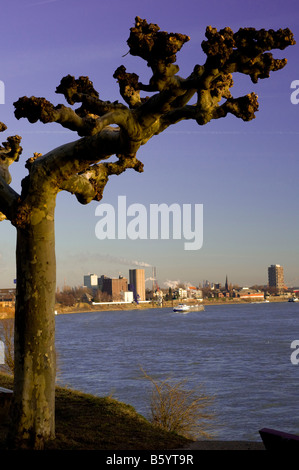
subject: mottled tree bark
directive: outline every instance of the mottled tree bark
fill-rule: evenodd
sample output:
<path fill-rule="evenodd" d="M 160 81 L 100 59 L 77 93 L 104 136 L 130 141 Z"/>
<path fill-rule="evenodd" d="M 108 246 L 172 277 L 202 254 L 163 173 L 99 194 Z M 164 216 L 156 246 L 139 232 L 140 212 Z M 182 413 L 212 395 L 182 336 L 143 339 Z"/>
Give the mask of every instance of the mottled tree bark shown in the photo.
<path fill-rule="evenodd" d="M 38 449 L 42 449 L 46 441 L 55 437 L 55 376 L 56 372 L 55 337 L 55 319 L 54 314 L 56 279 L 55 244 L 54 221 L 55 197 L 48 195 L 41 207 L 33 209 L 27 221 L 21 227 L 17 228 L 17 246 L 16 250 L 17 268 L 17 277 L 15 319 L 15 358 L 14 381 L 14 400 L 12 410 L 12 419 L 11 442 L 13 446 Z"/>
<path fill-rule="evenodd" d="M 87 204 L 93 200 L 100 201 L 110 176 L 121 174 L 129 168 L 142 173 L 143 165 L 136 157 L 139 148 L 154 136 L 182 120 L 192 119 L 203 126 L 213 119 L 223 118 L 229 113 L 245 121 L 253 120 L 259 104 L 255 92 L 234 99 L 230 91 L 233 85 L 232 74 L 236 72 L 248 75 L 253 83 L 286 66 L 286 59 L 274 59 L 269 50 L 283 49 L 295 43 L 292 32 L 288 29 L 273 31 L 242 28 L 235 34 L 229 27 L 219 31 L 209 26 L 206 30 L 206 39 L 201 46 L 207 57 L 205 64 L 196 65 L 187 78 L 178 76 L 179 68 L 175 63 L 176 55 L 190 38 L 184 34 L 161 32 L 158 26 L 137 17 L 127 42 L 130 54 L 144 59 L 153 73 L 148 84 L 141 83 L 136 73 L 127 73 L 123 65 L 114 72 L 122 97 L 126 104 L 101 100 L 88 77 L 75 78 L 69 75 L 63 78 L 55 91 L 63 95 L 70 106 L 81 104 L 76 110 L 61 104 L 55 106 L 44 98 L 23 97 L 14 103 L 16 119 L 25 118 L 30 122 L 57 123 L 77 133 L 80 139 L 66 144 L 43 155 L 37 153 L 25 163 L 29 173 L 23 180 L 21 195 L 10 187 L 11 179 L 8 169 L 9 165 L 18 160 L 22 150 L 19 136 L 9 137 L 0 149 L 0 220 L 8 219 L 17 228 L 17 295 L 15 321 L 15 370 L 13 416 L 10 438 L 15 445 L 38 449 L 55 436 L 55 319 L 54 315 L 55 281 L 54 213 L 56 196 L 59 191 L 67 191 L 75 195 L 80 203 Z M 151 92 L 152 96 L 141 97 L 141 92 Z M 193 96 L 198 96 L 193 105 L 189 103 Z M 7 128 L 0 122 L 0 132 Z"/>

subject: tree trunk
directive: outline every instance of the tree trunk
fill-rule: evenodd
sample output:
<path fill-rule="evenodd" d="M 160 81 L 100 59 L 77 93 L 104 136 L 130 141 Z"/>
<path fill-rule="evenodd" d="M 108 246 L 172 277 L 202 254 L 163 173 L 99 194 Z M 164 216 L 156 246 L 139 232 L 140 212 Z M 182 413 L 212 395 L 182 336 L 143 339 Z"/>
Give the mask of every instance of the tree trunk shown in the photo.
<path fill-rule="evenodd" d="M 35 449 L 42 449 L 46 441 L 55 438 L 55 387 L 56 365 L 55 342 L 55 300 L 56 278 L 55 243 L 54 221 L 55 199 L 53 196 L 48 198 L 42 209 L 32 209 L 26 225 L 17 229 L 17 276 L 15 322 L 15 360 L 14 383 L 14 399 L 12 409 L 12 427 L 10 436 L 14 446 Z"/>

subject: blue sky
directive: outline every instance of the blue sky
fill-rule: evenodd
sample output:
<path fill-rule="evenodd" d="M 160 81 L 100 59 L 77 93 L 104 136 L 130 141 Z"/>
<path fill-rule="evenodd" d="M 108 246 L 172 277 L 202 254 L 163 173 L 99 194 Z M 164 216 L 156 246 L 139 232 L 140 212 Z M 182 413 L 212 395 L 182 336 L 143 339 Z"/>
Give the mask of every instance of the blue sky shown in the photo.
<path fill-rule="evenodd" d="M 60 193 L 57 199 L 56 220 L 57 284 L 82 285 L 84 274 L 91 272 L 113 276 L 127 275 L 130 268 L 145 265 L 147 279 L 152 275 L 152 266 L 156 267 L 158 282 L 162 286 L 169 281 L 187 282 L 197 285 L 204 279 L 224 283 L 227 274 L 230 282 L 242 285 L 267 284 L 267 266 L 278 263 L 284 266 L 286 285 L 299 285 L 298 226 L 298 173 L 299 106 L 291 103 L 291 82 L 299 79 L 299 8 L 296 1 L 218 0 L 187 0 L 178 3 L 168 0 L 103 2 L 92 0 L 12 0 L 1 6 L 2 28 L 0 80 L 5 83 L 5 104 L 0 105 L 1 119 L 9 128 L 1 137 L 17 134 L 22 136 L 23 156 L 12 169 L 13 187 L 19 191 L 21 180 L 27 173 L 23 163 L 35 152 L 44 153 L 61 144 L 77 139 L 77 135 L 55 124 L 30 124 L 25 120 L 16 121 L 12 103 L 22 96 L 44 96 L 55 104 L 65 103 L 62 96 L 55 94 L 56 87 L 64 75 L 88 76 L 104 100 L 121 100 L 113 74 L 116 68 L 123 63 L 129 72 L 136 72 L 145 82 L 150 71 L 141 59 L 129 56 L 126 42 L 137 15 L 159 25 L 162 30 L 188 34 L 191 38 L 177 56 L 181 76 L 188 76 L 196 63 L 203 64 L 205 60 L 201 45 L 207 25 L 219 28 L 229 26 L 236 32 L 240 27 L 271 28 L 276 29 L 290 27 L 298 44 L 283 51 L 274 51 L 274 57 L 288 59 L 287 67 L 255 85 L 246 77 L 235 75 L 232 92 L 235 97 L 255 91 L 258 95 L 260 107 L 255 120 L 246 124 L 233 116 L 212 122 L 202 128 L 192 122 L 183 122 L 155 137 L 139 150 L 138 158 L 144 163 L 144 174 L 128 171 L 118 177 L 112 177 L 105 190 L 103 202 L 117 206 L 117 196 L 126 195 L 128 204 L 139 203 L 147 208 L 153 203 L 203 204 L 203 247 L 196 251 L 184 251 L 182 240 L 98 240 L 95 235 L 97 202 L 82 207 L 69 193 Z M 0 287 L 11 287 L 15 276 L 15 229 L 7 222 L 2 222 L 0 234 Z"/>

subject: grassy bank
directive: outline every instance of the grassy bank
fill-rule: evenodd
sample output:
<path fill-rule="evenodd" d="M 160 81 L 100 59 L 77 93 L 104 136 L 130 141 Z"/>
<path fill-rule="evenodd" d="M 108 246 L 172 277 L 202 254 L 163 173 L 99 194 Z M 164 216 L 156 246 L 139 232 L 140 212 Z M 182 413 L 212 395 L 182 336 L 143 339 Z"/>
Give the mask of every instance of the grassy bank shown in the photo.
<path fill-rule="evenodd" d="M 182 437 L 163 431 L 154 426 L 136 412 L 134 408 L 109 397 L 101 398 L 57 386 L 56 395 L 56 439 L 46 447 L 50 450 L 164 450 L 177 449 L 192 442 Z M 6 450 L 6 438 L 9 422 L 6 410 L 2 409 L 0 423 L 0 450 Z M 12 377 L 0 373 L 0 386 L 7 388 L 12 388 Z"/>

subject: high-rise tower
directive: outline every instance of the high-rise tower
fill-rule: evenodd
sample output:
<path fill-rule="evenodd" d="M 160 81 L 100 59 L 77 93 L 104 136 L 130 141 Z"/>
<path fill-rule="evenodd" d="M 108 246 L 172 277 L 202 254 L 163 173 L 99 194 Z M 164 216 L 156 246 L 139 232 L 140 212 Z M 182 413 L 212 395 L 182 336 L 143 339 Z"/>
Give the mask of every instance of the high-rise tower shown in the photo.
<path fill-rule="evenodd" d="M 145 299 L 145 276 L 144 269 L 131 269 L 133 270 L 129 270 L 129 281 L 131 288 L 133 291 L 137 296 L 137 300 L 140 301 L 144 301 Z"/>
<path fill-rule="evenodd" d="M 284 274 L 283 267 L 279 265 L 275 264 L 277 265 L 271 265 L 268 269 L 268 281 L 269 287 L 274 287 L 278 289 L 279 290 L 283 290 L 284 286 Z"/>

